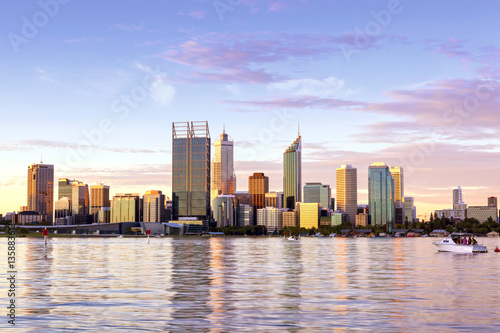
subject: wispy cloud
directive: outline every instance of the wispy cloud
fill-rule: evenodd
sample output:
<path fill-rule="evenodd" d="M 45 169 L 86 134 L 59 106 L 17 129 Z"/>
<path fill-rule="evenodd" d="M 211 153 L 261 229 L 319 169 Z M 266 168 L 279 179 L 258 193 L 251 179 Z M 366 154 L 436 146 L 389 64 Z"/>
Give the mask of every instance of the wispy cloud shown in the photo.
<path fill-rule="evenodd" d="M 49 82 L 54 84 L 58 82 L 50 76 L 44 69 L 40 68 L 35 68 L 35 70 L 38 74 L 39 79 Z"/>
<path fill-rule="evenodd" d="M 66 149 L 78 149 L 82 147 L 78 144 L 67 142 L 60 141 L 38 140 L 21 140 L 17 141 L 9 141 L 0 143 L 0 151 L 28 151 L 35 150 L 43 148 Z M 167 149 L 151 150 L 153 149 L 139 149 L 115 147 L 97 146 L 92 146 L 94 149 L 104 151 L 112 152 L 116 153 L 135 154 L 143 154 L 168 153 L 171 151 Z"/>
<path fill-rule="evenodd" d="M 348 44 L 353 42 L 353 36 L 348 34 L 338 36 L 314 33 L 302 34 L 278 33 L 262 31 L 251 34 L 221 34 L 213 33 L 202 36 L 195 37 L 174 46 L 159 56 L 167 61 L 191 67 L 196 70 L 190 73 L 192 78 L 229 83 L 239 82 L 254 83 L 266 83 L 285 80 L 285 76 L 277 73 L 272 73 L 264 67 L 271 64 L 287 62 L 306 59 L 310 60 L 326 58 L 341 52 L 338 47 L 339 43 Z M 373 38 L 373 45 L 376 45 L 377 41 L 386 38 L 382 36 L 378 38 Z"/>
<path fill-rule="evenodd" d="M 204 18 L 206 14 L 207 13 L 203 10 L 191 10 L 187 15 L 195 19 L 200 20 Z"/>
<path fill-rule="evenodd" d="M 113 29 L 124 30 L 122 31 L 132 32 L 141 31 L 145 29 L 144 26 L 144 24 L 130 24 L 116 23 L 118 24 L 114 24 L 110 27 Z"/>

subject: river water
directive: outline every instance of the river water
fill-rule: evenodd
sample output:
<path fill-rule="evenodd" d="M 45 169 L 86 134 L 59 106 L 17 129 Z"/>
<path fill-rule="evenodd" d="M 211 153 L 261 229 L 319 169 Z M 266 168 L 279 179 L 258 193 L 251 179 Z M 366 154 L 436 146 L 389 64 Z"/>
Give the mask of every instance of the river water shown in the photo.
<path fill-rule="evenodd" d="M 149 245 L 145 238 L 51 238 L 44 258 L 42 238 L 17 238 L 17 262 L 16 327 L 11 331 L 24 332 L 93 331 L 233 332 L 247 331 L 324 332 L 378 331 L 389 332 L 491 332 L 500 331 L 500 253 L 493 252 L 500 239 L 478 239 L 489 247 L 489 253 L 464 255 L 438 252 L 432 244 L 438 238 L 376 238 L 372 239 L 318 238 L 302 238 L 296 242 L 277 238 L 151 238 Z M 8 305 L 6 273 L 6 238 L 0 244 L 2 266 L 0 287 L 3 310 Z M 0 331 L 7 332 L 11 330 L 4 313 L 0 323 Z"/>

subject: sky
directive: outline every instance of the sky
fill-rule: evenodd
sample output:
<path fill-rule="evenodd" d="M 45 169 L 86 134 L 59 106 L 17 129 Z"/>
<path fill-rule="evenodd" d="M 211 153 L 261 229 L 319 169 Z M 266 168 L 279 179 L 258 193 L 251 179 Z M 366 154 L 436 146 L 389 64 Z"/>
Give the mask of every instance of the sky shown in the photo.
<path fill-rule="evenodd" d="M 462 186 L 464 201 L 470 205 L 486 205 L 488 196 L 500 196 L 500 81 L 500 48 L 498 44 L 500 2 L 489 0 L 479 2 L 455 0 L 434 1 L 264 0 L 101 1 L 89 0 L 1 1 L 0 22 L 0 71 L 3 78 L 0 89 L 1 137 L 0 214 L 17 210 L 26 203 L 27 165 L 42 162 L 55 165 L 55 178 L 76 179 L 90 184 L 103 183 L 111 186 L 111 194 L 160 190 L 171 194 L 171 148 L 172 122 L 208 121 L 213 143 L 224 128 L 234 141 L 235 166 L 238 190 L 248 190 L 248 176 L 263 171 L 270 179 L 270 190 L 282 191 L 282 154 L 297 136 L 299 122 L 303 145 L 303 181 L 329 184 L 335 197 L 335 169 L 346 163 L 358 169 L 358 204 L 367 203 L 368 167 L 375 162 L 402 166 L 405 171 L 405 195 L 414 197 L 418 215 L 452 206 L 452 188 Z"/>

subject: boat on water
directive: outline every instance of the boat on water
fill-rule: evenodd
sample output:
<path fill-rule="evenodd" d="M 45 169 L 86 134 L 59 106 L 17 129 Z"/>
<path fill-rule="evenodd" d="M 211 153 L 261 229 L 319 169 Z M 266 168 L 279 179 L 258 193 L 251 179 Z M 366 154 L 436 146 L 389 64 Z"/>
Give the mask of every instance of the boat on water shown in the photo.
<path fill-rule="evenodd" d="M 296 240 L 298 239 L 294 236 L 292 235 L 288 237 L 287 240 L 293 240 L 291 241 Z"/>
<path fill-rule="evenodd" d="M 448 236 L 439 242 L 432 243 L 437 247 L 439 252 L 469 253 L 484 253 L 488 252 L 486 246 L 476 244 L 472 244 L 468 245 L 463 243 L 463 238 L 469 238 L 474 239 L 472 234 L 468 233 L 453 233 Z"/>

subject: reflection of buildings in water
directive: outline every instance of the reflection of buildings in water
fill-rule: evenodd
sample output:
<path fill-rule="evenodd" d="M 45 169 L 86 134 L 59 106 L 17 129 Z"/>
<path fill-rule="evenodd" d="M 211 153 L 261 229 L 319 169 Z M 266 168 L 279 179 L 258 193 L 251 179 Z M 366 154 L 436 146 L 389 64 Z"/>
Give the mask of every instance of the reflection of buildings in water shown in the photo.
<path fill-rule="evenodd" d="M 208 305 L 211 307 L 212 311 L 206 319 L 211 323 L 209 327 L 222 327 L 228 319 L 228 313 L 234 311 L 231 289 L 233 283 L 230 279 L 239 277 L 233 277 L 233 268 L 234 254 L 232 250 L 232 240 L 227 241 L 224 239 L 215 237 L 209 239 L 210 253 L 210 271 L 211 275 L 209 297 Z"/>
<path fill-rule="evenodd" d="M 349 282 L 347 277 L 348 271 L 347 257 L 348 253 L 348 243 L 352 241 L 351 239 L 340 238 L 336 239 L 335 246 L 336 250 L 336 254 L 334 258 L 336 265 L 336 271 L 335 271 L 333 284 L 335 285 L 338 292 L 335 297 L 337 301 L 333 307 L 337 315 L 346 315 L 348 314 L 346 302 L 348 299 L 347 292 L 348 294 Z"/>
<path fill-rule="evenodd" d="M 19 317 L 26 316 L 34 316 L 50 314 L 50 308 L 46 306 L 53 303 L 51 295 L 52 282 L 56 282 L 51 278 L 53 266 L 53 247 L 50 238 L 46 248 L 46 258 L 44 258 L 44 238 L 25 238 L 25 245 L 17 240 L 16 249 L 25 247 L 25 251 L 17 249 L 17 254 L 23 254 L 23 257 L 17 259 L 17 281 L 25 281 L 22 288 L 17 287 L 16 299 L 23 300 L 19 302 L 22 306 L 17 314 Z"/>
<path fill-rule="evenodd" d="M 172 289 L 173 293 L 170 299 L 170 306 L 173 310 L 171 314 L 171 319 L 168 324 L 166 330 L 179 331 L 202 331 L 209 327 L 207 317 L 211 314 L 212 310 L 208 303 L 210 297 L 209 293 L 210 285 L 210 244 L 208 239 L 194 239 L 182 238 L 180 239 L 174 239 L 172 245 L 173 249 L 172 266 Z"/>
<path fill-rule="evenodd" d="M 282 303 L 284 313 L 289 314 L 288 318 L 283 318 L 283 324 L 297 324 L 301 319 L 299 315 L 301 312 L 300 308 L 301 300 L 301 281 L 304 270 L 302 260 L 302 245 L 300 241 L 297 242 L 293 241 L 287 241 L 282 244 L 280 256 L 282 261 L 282 268 L 283 282 L 281 285 L 281 289 L 280 294 L 284 299 Z"/>

